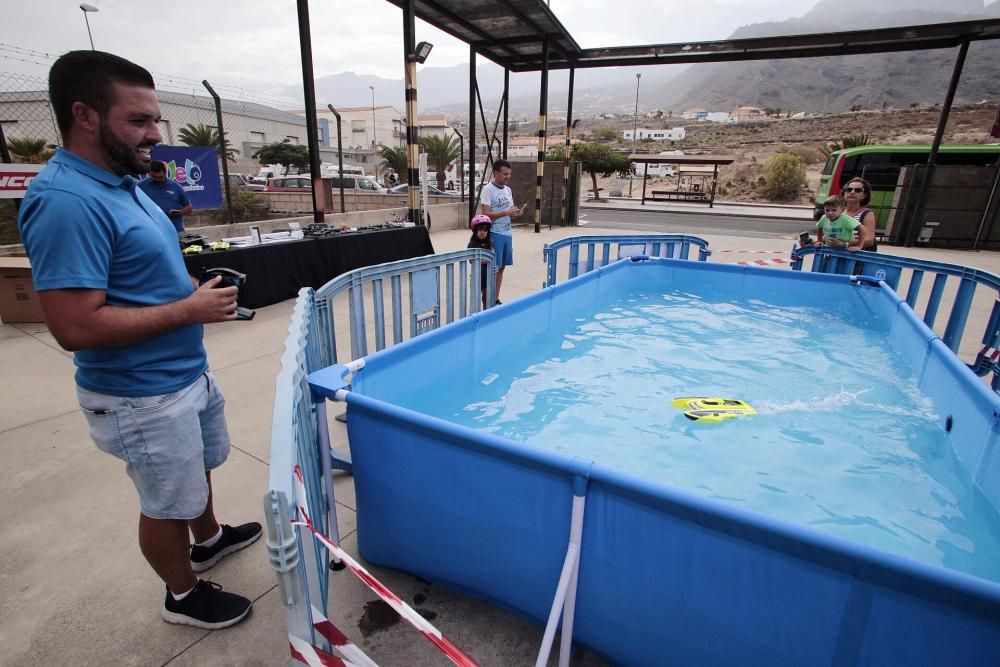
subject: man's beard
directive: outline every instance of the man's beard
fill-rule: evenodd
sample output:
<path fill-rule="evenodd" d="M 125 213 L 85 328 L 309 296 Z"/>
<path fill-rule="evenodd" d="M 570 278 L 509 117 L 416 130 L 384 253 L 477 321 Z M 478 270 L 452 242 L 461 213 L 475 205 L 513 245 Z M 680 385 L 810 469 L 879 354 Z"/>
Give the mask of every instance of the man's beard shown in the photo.
<path fill-rule="evenodd" d="M 140 161 L 136 156 L 136 149 L 141 146 L 153 146 L 153 144 L 142 143 L 130 146 L 113 135 L 106 123 L 102 121 L 100 125 L 99 138 L 100 146 L 106 157 L 108 165 L 114 173 L 120 176 L 142 174 L 147 173 L 151 166 Z"/>

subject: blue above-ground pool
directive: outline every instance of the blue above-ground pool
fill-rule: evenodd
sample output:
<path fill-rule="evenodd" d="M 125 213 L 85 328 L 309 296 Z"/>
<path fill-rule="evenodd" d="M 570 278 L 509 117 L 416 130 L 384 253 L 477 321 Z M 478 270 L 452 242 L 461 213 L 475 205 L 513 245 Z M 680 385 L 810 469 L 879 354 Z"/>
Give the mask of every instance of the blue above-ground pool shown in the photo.
<path fill-rule="evenodd" d="M 349 441 L 354 464 L 359 550 L 366 560 L 456 588 L 544 624 L 566 554 L 574 492 L 585 499 L 573 638 L 619 665 L 995 664 L 1000 658 L 1000 460 L 996 452 L 1000 399 L 969 371 L 888 287 L 848 277 L 670 260 L 622 261 L 371 355 L 349 379 Z M 759 410 L 750 418 L 707 424 L 691 421 L 670 405 L 671 395 L 731 396 L 736 392 Z M 313 374 L 312 384 L 329 394 L 347 369 L 337 366 Z M 887 377 L 884 389 L 860 386 L 852 361 Z M 813 396 L 800 404 L 784 391 Z M 704 344 L 683 347 L 699 335 Z"/>

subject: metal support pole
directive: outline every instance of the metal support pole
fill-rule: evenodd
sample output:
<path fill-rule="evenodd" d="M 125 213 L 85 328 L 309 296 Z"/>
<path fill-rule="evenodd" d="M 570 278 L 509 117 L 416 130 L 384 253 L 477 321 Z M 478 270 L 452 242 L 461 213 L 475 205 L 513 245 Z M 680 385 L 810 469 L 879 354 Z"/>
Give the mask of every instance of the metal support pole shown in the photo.
<path fill-rule="evenodd" d="M 343 173 L 342 133 L 342 121 L 339 112 L 334 108 L 332 104 L 328 104 L 328 109 L 335 115 L 337 122 L 337 140 L 338 162 L 339 187 L 340 209 L 341 214 L 345 212 L 344 182 Z"/>
<path fill-rule="evenodd" d="M 469 147 L 469 174 L 470 191 L 468 211 L 469 219 L 475 216 L 478 209 L 478 203 L 475 196 L 476 189 L 473 184 L 475 180 L 476 148 L 476 90 L 477 86 L 476 63 L 476 52 L 475 47 L 470 45 L 469 112 L 469 134 L 470 138 Z"/>
<path fill-rule="evenodd" d="M 571 143 L 572 121 L 572 113 L 574 86 L 575 68 L 571 67 L 569 71 L 569 75 L 566 128 L 563 165 L 563 192 L 561 212 L 561 224 L 566 227 L 570 224 L 567 218 L 567 212 L 569 208 L 569 166 Z"/>
<path fill-rule="evenodd" d="M 322 187 L 322 178 L 317 129 L 318 121 L 317 115 L 311 44 L 311 32 L 309 20 L 308 0 L 297 0 L 297 10 L 304 96 L 308 150 L 310 161 L 310 172 L 312 184 L 311 191 L 315 223 L 324 223 L 324 211 L 326 207 L 325 191 Z"/>
<path fill-rule="evenodd" d="M 459 166 L 460 184 L 460 201 L 465 202 L 464 166 L 464 135 L 456 128 L 451 128 L 459 138 L 460 140 Z"/>
<path fill-rule="evenodd" d="M 637 128 L 639 89 L 639 85 L 641 77 L 641 73 L 636 73 L 636 91 L 635 106 L 633 128 L 633 140 L 632 153 L 636 154 Z M 635 168 L 633 166 L 629 181 L 629 198 L 632 198 L 632 187 Z M 648 170 L 648 165 L 644 165 L 643 179 L 645 180 L 646 174 Z"/>
<path fill-rule="evenodd" d="M 542 191 L 544 171 L 546 124 L 548 84 L 549 56 L 549 39 L 546 35 L 543 41 L 543 68 L 541 72 L 540 99 L 538 129 L 538 151 L 536 167 L 536 190 L 534 231 L 539 234 L 541 230 L 541 211 Z"/>
<path fill-rule="evenodd" d="M 508 159 L 508 137 L 509 101 L 509 78 L 510 74 L 509 69 L 504 67 L 504 75 L 503 110 L 503 136 L 502 159 Z"/>
<path fill-rule="evenodd" d="M 905 245 L 910 246 L 914 243 L 922 226 L 929 190 L 933 180 L 936 160 L 951 107 L 967 54 L 970 42 L 966 40 L 960 44 L 952 75 L 943 105 L 942 110 L 920 186 L 917 203 L 914 209 L 912 220 L 909 226 Z"/>
<path fill-rule="evenodd" d="M 406 114 L 408 197 L 408 210 L 407 219 L 421 225 L 425 224 L 419 209 L 418 174 L 419 139 L 418 132 L 416 74 L 416 62 L 413 58 L 415 47 L 415 16 L 413 0 L 404 0 L 402 5 L 403 17 L 405 78 L 405 96 Z"/>
<path fill-rule="evenodd" d="M 221 106 L 221 99 L 206 79 L 201 82 L 213 99 L 215 105 L 218 129 L 218 149 L 222 164 L 223 176 L 223 184 L 225 195 L 227 213 L 227 217 L 229 224 L 233 224 L 234 220 L 231 199 L 231 191 L 228 167 L 228 155 L 225 144 L 226 143 L 223 122 L 223 116 Z"/>
<path fill-rule="evenodd" d="M 3 130 L 3 124 L 0 122 L 0 157 L 3 163 L 11 163 L 12 160 Z"/>
<path fill-rule="evenodd" d="M 2 122 L 0 122 L 0 159 L 4 163 L 12 163 L 12 158 L 4 135 Z M 15 211 L 18 211 L 21 203 L 21 199 L 13 199 Z"/>
<path fill-rule="evenodd" d="M 716 191 L 719 165 L 716 163 L 713 170 L 713 178 L 712 182 L 710 198 L 709 207 L 712 208 L 714 207 L 714 202 Z M 645 188 L 645 176 L 644 178 L 644 190 Z"/>

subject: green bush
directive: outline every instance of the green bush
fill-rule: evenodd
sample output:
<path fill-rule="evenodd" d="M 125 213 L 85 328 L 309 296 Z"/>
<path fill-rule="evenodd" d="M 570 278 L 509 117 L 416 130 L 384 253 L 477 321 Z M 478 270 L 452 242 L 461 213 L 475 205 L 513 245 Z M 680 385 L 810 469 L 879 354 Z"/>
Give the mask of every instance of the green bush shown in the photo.
<path fill-rule="evenodd" d="M 801 158 L 805 165 L 815 164 L 822 161 L 825 161 L 826 157 L 821 151 L 814 147 L 806 145 L 789 146 L 786 151 L 795 155 Z"/>
<path fill-rule="evenodd" d="M 231 201 L 232 205 L 234 222 L 246 222 L 265 218 L 268 210 L 268 202 L 264 196 L 248 190 L 239 189 L 231 191 Z"/>
<path fill-rule="evenodd" d="M 801 187 L 807 184 L 804 164 L 802 159 L 796 155 L 789 153 L 779 153 L 770 159 L 765 167 L 764 182 L 761 188 L 761 194 L 769 199 L 778 201 L 794 199 L 799 192 Z"/>

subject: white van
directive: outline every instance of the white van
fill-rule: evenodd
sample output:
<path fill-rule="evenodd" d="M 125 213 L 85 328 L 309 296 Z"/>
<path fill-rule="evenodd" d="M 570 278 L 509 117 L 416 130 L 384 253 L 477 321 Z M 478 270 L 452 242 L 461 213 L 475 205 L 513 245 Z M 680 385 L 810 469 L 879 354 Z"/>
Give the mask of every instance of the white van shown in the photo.
<path fill-rule="evenodd" d="M 256 177 L 265 181 L 268 179 L 288 175 L 297 175 L 299 172 L 297 168 L 288 168 L 283 165 L 277 164 L 270 164 L 261 166 Z"/>
<path fill-rule="evenodd" d="M 352 165 L 343 165 L 343 171 L 341 172 L 337 164 L 323 163 L 321 166 L 323 177 L 335 177 L 341 175 L 341 173 L 346 176 L 362 177 L 366 176 L 363 167 Z"/>
<path fill-rule="evenodd" d="M 388 191 L 376 183 L 374 179 L 366 176 L 361 176 L 347 175 L 345 166 L 345 176 L 341 177 L 335 174 L 326 177 L 330 180 L 335 194 L 338 193 L 342 182 L 345 192 L 363 192 L 371 194 L 384 194 Z"/>

